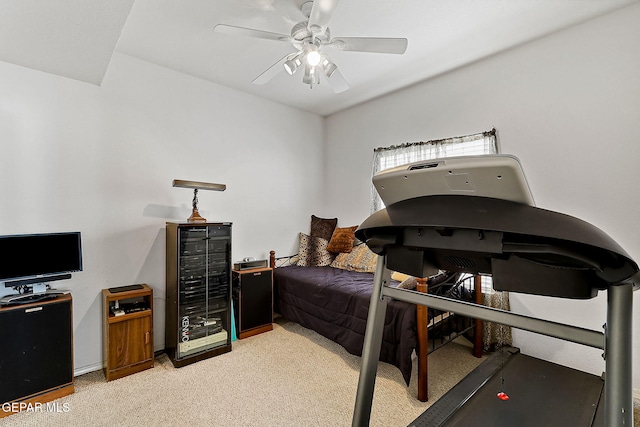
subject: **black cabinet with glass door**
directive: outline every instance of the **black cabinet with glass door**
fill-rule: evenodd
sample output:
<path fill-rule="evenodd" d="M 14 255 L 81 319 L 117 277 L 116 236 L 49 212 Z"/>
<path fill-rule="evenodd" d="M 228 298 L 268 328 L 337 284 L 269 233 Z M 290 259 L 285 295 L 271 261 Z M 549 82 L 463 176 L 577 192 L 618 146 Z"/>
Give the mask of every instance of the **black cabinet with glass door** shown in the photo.
<path fill-rule="evenodd" d="M 231 351 L 231 223 L 168 223 L 166 225 L 166 302 L 165 349 L 174 366 L 180 367 L 207 358 Z"/>

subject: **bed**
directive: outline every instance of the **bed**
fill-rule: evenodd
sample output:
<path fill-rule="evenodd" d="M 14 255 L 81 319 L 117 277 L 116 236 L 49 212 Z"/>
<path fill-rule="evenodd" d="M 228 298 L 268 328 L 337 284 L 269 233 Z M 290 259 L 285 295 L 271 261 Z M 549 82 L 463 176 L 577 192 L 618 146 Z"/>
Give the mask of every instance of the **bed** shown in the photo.
<path fill-rule="evenodd" d="M 276 258 L 275 252 L 271 251 L 270 264 L 274 272 L 274 304 L 276 312 L 287 319 L 313 330 L 344 347 L 351 354 L 361 356 L 374 276 L 372 272 L 361 269 L 337 268 L 335 264 L 316 266 L 299 266 L 288 257 Z M 481 322 L 397 300 L 390 300 L 388 304 L 381 351 L 379 360 L 394 365 L 400 370 L 407 385 L 411 382 L 412 356 L 414 349 L 418 357 L 418 399 L 425 402 L 428 398 L 427 354 L 462 334 L 473 335 L 473 353 L 477 358 L 482 355 Z M 472 277 L 462 280 L 459 274 L 442 274 L 432 278 L 430 283 L 426 280 L 414 279 L 415 291 L 428 292 L 464 300 L 481 301 L 480 282 Z M 392 286 L 411 287 L 411 280 L 392 281 Z M 361 251 L 369 250 L 364 244 Z"/>

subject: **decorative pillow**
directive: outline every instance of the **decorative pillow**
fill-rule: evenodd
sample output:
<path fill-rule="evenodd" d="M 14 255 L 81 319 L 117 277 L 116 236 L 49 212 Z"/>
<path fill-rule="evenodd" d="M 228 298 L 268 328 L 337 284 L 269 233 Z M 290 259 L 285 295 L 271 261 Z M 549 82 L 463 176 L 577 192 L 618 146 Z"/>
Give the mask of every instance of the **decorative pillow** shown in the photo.
<path fill-rule="evenodd" d="M 402 282 L 411 277 L 410 275 L 395 271 L 391 273 L 391 279 L 400 282 Z"/>
<path fill-rule="evenodd" d="M 337 225 L 338 219 L 336 218 L 330 219 L 320 218 L 313 215 L 311 217 L 311 222 L 310 237 L 319 237 L 329 241 Z"/>
<path fill-rule="evenodd" d="M 355 238 L 354 232 L 359 226 L 351 226 L 353 227 L 341 228 L 335 228 L 335 229 L 329 242 L 327 249 L 329 252 L 338 253 L 348 253 L 352 251 Z"/>
<path fill-rule="evenodd" d="M 404 289 L 415 290 L 417 286 L 417 280 L 415 277 L 409 276 L 407 278 L 400 283 L 397 287 L 397 288 Z"/>
<path fill-rule="evenodd" d="M 309 236 L 303 233 L 300 233 L 300 237 L 298 259 L 297 266 L 327 266 L 331 264 L 334 259 L 334 255 L 327 251 L 328 240 Z"/>
<path fill-rule="evenodd" d="M 350 253 L 340 253 L 331 264 L 331 267 L 362 272 L 375 272 L 378 256 L 370 250 L 366 244 L 360 244 L 362 245 L 355 246 Z"/>

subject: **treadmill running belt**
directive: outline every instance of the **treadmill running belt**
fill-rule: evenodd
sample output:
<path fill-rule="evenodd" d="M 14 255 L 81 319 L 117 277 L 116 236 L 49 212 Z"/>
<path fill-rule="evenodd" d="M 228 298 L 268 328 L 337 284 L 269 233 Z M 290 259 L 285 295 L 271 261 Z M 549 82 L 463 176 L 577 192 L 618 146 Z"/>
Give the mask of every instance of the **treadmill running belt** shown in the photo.
<path fill-rule="evenodd" d="M 603 393 L 604 382 L 600 377 L 518 353 L 504 355 L 504 390 L 509 396 L 509 401 L 501 401 L 496 394 L 501 391 L 500 360 L 500 353 L 496 352 L 492 357 L 482 364 L 492 365 L 489 378 L 475 375 L 478 389 L 465 402 L 458 400 L 466 398 L 455 391 L 457 386 L 428 409 L 409 426 L 413 427 L 452 426 L 516 426 L 520 427 L 533 426 L 590 426 L 603 425 L 603 413 L 598 407 L 603 403 L 601 397 Z M 451 408 L 450 413 L 442 415 L 443 408 Z M 476 369 L 488 373 L 487 368 L 481 366 Z M 458 402 L 447 402 L 447 399 L 456 399 Z M 474 377 L 475 370 L 469 376 Z"/>

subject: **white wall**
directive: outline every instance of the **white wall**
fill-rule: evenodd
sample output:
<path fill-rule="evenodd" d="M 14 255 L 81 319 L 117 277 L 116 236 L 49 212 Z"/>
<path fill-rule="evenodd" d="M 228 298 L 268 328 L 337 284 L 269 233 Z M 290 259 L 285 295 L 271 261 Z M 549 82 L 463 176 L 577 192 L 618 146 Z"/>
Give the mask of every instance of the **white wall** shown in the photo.
<path fill-rule="evenodd" d="M 640 232 L 636 224 L 640 207 L 637 193 L 640 121 L 640 58 L 638 51 L 640 6 L 636 5 L 472 65 L 324 119 L 118 54 L 114 56 L 103 85 L 99 87 L 0 62 L 0 201 L 0 234 L 79 230 L 83 238 L 84 271 L 57 286 L 71 288 L 74 299 L 75 364 L 77 374 L 102 366 L 101 288 L 145 281 L 155 289 L 155 348 L 164 347 L 164 221 L 184 220 L 190 213 L 191 191 L 170 187 L 173 178 L 226 183 L 227 192 L 199 192 L 200 213 L 210 220 L 234 222 L 233 257 L 266 257 L 270 248 L 286 255 L 295 252 L 297 232 L 309 228 L 309 215 L 338 216 L 342 226 L 356 225 L 368 216 L 372 151 L 375 147 L 497 129 L 502 152 L 519 156 L 526 170 L 538 206 L 574 215 L 597 225 L 613 237 L 635 258 L 640 260 Z M 605 294 L 587 302 L 518 295 L 512 295 L 513 310 L 599 330 L 605 318 Z M 599 351 L 518 331 L 514 342 L 526 353 L 595 373 L 604 369 Z M 634 332 L 634 366 L 640 366 L 640 330 Z M 635 292 L 634 324 L 640 320 L 640 292 Z M 640 389 L 640 371 L 635 369 L 633 387 Z"/>
<path fill-rule="evenodd" d="M 638 192 L 640 148 L 640 56 L 638 52 L 640 5 L 636 5 L 483 60 L 404 90 L 331 116 L 327 120 L 327 206 L 344 223 L 357 224 L 368 216 L 372 154 L 375 147 L 468 134 L 497 128 L 501 152 L 517 155 L 521 160 L 538 206 L 578 217 L 594 224 L 609 234 L 636 260 L 640 260 L 640 196 Z M 512 309 L 517 312 L 600 330 L 605 320 L 607 292 L 603 292 L 594 300 L 578 301 L 512 294 Z M 515 343 L 524 353 L 597 374 L 604 370 L 601 351 L 517 330 L 514 335 Z M 634 389 L 640 388 L 640 328 L 635 328 L 633 340 Z M 635 292 L 634 325 L 640 322 L 640 292 Z"/>
<path fill-rule="evenodd" d="M 297 232 L 308 228 L 311 214 L 321 210 L 324 119 L 118 54 L 114 56 L 102 87 L 92 85 L 0 62 L 0 201 L 0 234 L 70 231 L 82 231 L 84 271 L 74 274 L 71 280 L 54 284 L 72 290 L 76 374 L 102 367 L 102 309 L 100 297 L 103 288 L 134 283 L 147 283 L 154 288 L 155 349 L 164 348 L 165 243 L 164 222 L 184 220 L 190 215 L 192 190 L 170 187 L 174 178 L 227 184 L 226 192 L 199 191 L 200 214 L 209 220 L 234 222 L 232 248 L 234 261 L 248 255 L 266 259 L 271 248 L 282 254 L 292 254 L 297 248 Z"/>

